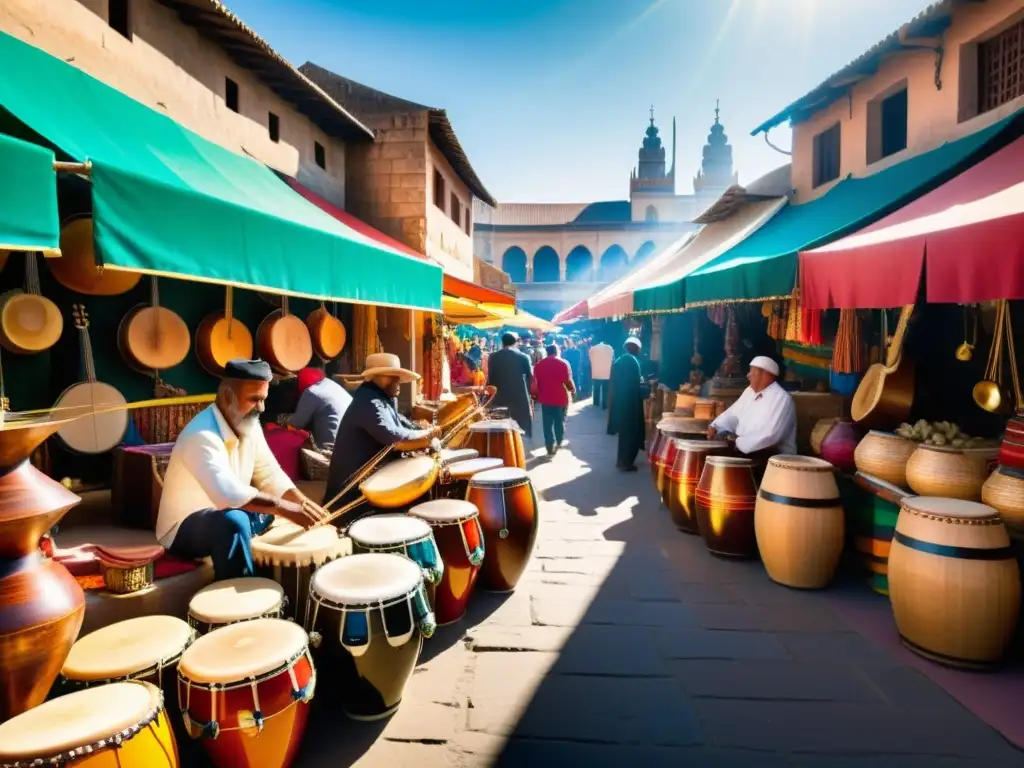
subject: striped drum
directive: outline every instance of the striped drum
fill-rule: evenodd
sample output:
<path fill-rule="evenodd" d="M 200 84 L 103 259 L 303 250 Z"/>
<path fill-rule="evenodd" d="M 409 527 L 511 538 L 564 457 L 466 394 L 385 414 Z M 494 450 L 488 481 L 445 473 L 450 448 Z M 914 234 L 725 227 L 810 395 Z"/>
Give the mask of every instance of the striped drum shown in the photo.
<path fill-rule="evenodd" d="M 753 473 L 753 463 L 750 459 L 721 456 L 708 456 L 695 495 L 697 518 L 701 535 L 708 549 L 712 554 L 729 557 L 749 558 L 756 555 L 757 548 L 753 517 L 757 491 Z"/>

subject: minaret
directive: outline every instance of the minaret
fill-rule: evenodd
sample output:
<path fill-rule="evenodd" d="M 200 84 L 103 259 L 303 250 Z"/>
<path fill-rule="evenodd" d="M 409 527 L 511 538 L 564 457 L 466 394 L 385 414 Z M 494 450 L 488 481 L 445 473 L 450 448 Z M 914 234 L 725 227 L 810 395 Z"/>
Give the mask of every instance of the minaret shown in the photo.
<path fill-rule="evenodd" d="M 717 197 L 729 187 L 738 183 L 738 175 L 733 171 L 732 148 L 719 118 L 720 111 L 718 99 L 716 100 L 715 119 L 710 131 L 707 144 L 703 148 L 702 168 L 694 179 L 694 189 L 698 196 L 712 196 Z"/>
<path fill-rule="evenodd" d="M 638 157 L 638 171 L 637 175 L 639 179 L 665 179 L 665 152 L 654 118 L 654 108 L 652 104 L 650 111 L 650 124 L 646 130 L 644 139 Z"/>

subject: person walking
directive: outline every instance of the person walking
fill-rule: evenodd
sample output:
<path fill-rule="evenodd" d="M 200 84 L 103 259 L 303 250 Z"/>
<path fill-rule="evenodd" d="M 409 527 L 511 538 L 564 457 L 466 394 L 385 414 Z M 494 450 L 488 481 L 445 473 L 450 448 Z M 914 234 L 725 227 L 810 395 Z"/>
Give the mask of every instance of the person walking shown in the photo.
<path fill-rule="evenodd" d="M 558 345 L 552 344 L 546 347 L 546 358 L 534 367 L 534 397 L 541 406 L 543 433 L 548 456 L 553 456 L 564 441 L 564 425 L 571 394 L 575 394 L 576 388 L 571 369 L 567 362 L 559 356 Z"/>
<path fill-rule="evenodd" d="M 518 423 L 528 438 L 532 438 L 532 409 L 530 395 L 533 371 L 529 356 L 517 348 L 518 338 L 514 332 L 507 332 L 502 337 L 502 349 L 492 354 L 489 359 L 487 384 L 496 387 L 497 391 L 492 402 L 492 408 L 507 408 L 510 416 Z"/>
<path fill-rule="evenodd" d="M 644 422 L 643 401 L 646 396 L 639 358 L 642 343 L 636 337 L 630 337 L 624 344 L 624 353 L 614 362 L 611 379 L 611 403 L 608 422 L 608 434 L 618 435 L 617 468 L 622 471 L 632 472 L 637 470 L 635 459 L 644 443 Z"/>
<path fill-rule="evenodd" d="M 595 406 L 600 406 L 604 410 L 608 410 L 608 392 L 614 353 L 613 347 L 603 341 L 589 348 L 589 358 L 594 391 L 593 400 Z"/>

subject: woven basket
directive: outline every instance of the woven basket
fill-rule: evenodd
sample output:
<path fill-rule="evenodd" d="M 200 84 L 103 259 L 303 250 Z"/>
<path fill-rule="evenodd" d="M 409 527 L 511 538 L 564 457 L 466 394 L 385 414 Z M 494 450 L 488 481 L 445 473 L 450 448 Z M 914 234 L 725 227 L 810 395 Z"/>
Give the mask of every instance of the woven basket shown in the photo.
<path fill-rule="evenodd" d="M 301 448 L 300 453 L 302 471 L 306 480 L 313 481 L 326 481 L 328 477 L 332 454 L 329 452 L 324 452 L 308 447 Z"/>
<path fill-rule="evenodd" d="M 1001 468 L 991 474 L 982 487 L 981 496 L 983 502 L 997 510 L 1008 528 L 1015 532 L 1024 533 L 1024 477 L 1017 473 Z"/>
<path fill-rule="evenodd" d="M 918 444 L 895 434 L 871 430 L 858 444 L 854 454 L 856 468 L 861 472 L 900 487 L 907 487 L 906 465 L 910 458 L 917 449 Z"/>
<path fill-rule="evenodd" d="M 905 466 L 908 485 L 918 494 L 924 496 L 936 496 L 973 501 L 980 500 L 983 486 L 994 468 L 997 450 L 988 448 L 966 449 L 920 444 Z"/>
<path fill-rule="evenodd" d="M 154 562 L 150 562 L 144 565 L 125 567 L 116 566 L 100 561 L 100 570 L 107 591 L 117 594 L 129 594 L 140 591 L 153 584 L 155 572 Z"/>

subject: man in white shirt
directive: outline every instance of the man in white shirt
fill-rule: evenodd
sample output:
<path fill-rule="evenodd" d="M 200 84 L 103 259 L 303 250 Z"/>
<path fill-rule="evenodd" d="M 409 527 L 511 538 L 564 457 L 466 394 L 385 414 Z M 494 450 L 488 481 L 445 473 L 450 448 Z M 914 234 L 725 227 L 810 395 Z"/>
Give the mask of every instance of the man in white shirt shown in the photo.
<path fill-rule="evenodd" d="M 272 377 L 270 366 L 262 360 L 233 360 L 228 363 L 214 403 L 194 417 L 177 438 L 164 480 L 156 531 L 157 538 L 171 555 L 189 560 L 212 557 L 216 580 L 252 575 L 253 567 L 250 539 L 267 529 L 275 517 L 284 517 L 306 528 L 314 521 L 303 512 L 303 503 L 312 503 L 296 489 L 271 452 L 259 421 Z"/>
<path fill-rule="evenodd" d="M 712 422 L 707 433 L 709 439 L 726 434 L 735 436 L 735 447 L 743 454 L 752 454 L 769 449 L 782 454 L 796 454 L 796 412 L 792 397 L 776 381 L 779 374 L 779 367 L 775 361 L 765 356 L 757 356 L 751 362 L 748 377 L 750 385 L 735 403 Z"/>
<path fill-rule="evenodd" d="M 593 386 L 593 404 L 607 411 L 608 405 L 608 390 L 614 356 L 614 349 L 603 341 L 589 348 L 589 356 Z"/>

